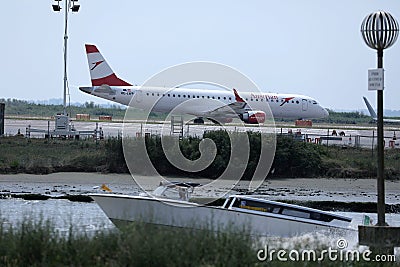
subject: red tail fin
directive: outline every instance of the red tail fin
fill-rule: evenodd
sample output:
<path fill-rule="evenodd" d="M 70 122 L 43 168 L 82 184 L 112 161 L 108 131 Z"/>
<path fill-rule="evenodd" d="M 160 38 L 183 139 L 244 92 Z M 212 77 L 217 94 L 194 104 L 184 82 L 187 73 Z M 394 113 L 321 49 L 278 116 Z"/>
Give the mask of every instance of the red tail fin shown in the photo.
<path fill-rule="evenodd" d="M 111 86 L 131 86 L 133 85 L 123 80 L 116 76 L 114 72 L 103 57 L 95 45 L 86 44 L 85 46 L 87 55 L 90 73 L 92 84 L 92 86 L 100 86 L 104 84 Z"/>

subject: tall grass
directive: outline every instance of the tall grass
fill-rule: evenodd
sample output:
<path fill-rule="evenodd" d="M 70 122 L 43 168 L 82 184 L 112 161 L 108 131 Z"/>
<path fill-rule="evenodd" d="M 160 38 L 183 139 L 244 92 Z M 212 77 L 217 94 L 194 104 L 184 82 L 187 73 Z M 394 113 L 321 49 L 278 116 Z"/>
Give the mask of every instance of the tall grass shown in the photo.
<path fill-rule="evenodd" d="M 365 261 L 356 262 L 330 261 L 326 259 L 322 261 L 279 261 L 276 257 L 276 252 L 273 261 L 258 261 L 257 252 L 272 240 L 266 239 L 263 243 L 244 232 L 231 230 L 216 232 L 204 230 L 195 230 L 165 227 L 133 223 L 122 227 L 120 231 L 113 230 L 103 231 L 88 235 L 82 232 L 76 235 L 72 225 L 68 234 L 60 233 L 51 222 L 40 220 L 36 222 L 26 219 L 18 225 L 5 227 L 3 223 L 0 223 L 0 266 L 375 266 Z M 325 246 L 318 237 L 312 243 L 305 238 L 285 240 L 290 246 L 277 243 L 276 251 L 283 247 L 300 251 L 304 249 L 315 249 L 320 252 Z M 398 262 L 387 262 L 381 266 L 397 266 Z"/>
<path fill-rule="evenodd" d="M 72 230 L 68 236 L 60 234 L 50 221 L 41 221 L 36 223 L 26 220 L 17 227 L 6 227 L 0 226 L 0 266 L 245 266 L 257 264 L 257 258 L 252 239 L 248 235 L 236 234 L 230 231 L 217 233 L 204 230 L 185 230 L 173 228 L 160 228 L 152 225 L 136 224 L 130 224 L 124 227 L 119 231 L 112 231 L 98 232 L 93 235 L 79 234 L 72 234 Z"/>

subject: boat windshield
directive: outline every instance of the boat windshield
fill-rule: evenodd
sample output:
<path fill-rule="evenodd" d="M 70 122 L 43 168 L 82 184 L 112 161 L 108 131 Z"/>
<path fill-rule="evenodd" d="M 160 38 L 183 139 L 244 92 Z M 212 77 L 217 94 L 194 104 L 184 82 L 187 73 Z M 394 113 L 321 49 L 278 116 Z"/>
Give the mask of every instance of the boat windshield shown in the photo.
<path fill-rule="evenodd" d="M 325 212 L 316 210 L 312 210 L 298 206 L 276 203 L 277 202 L 260 201 L 244 198 L 235 197 L 231 207 L 250 211 L 270 213 L 279 214 L 292 217 L 310 219 L 319 221 L 330 222 L 335 219 L 340 220 L 347 221 L 351 221 L 351 219 L 345 218 L 340 217 L 333 214 L 328 214 Z M 230 204 L 226 204 L 225 207 L 227 208 Z"/>
<path fill-rule="evenodd" d="M 161 182 L 160 186 L 155 189 L 152 194 L 153 196 L 157 197 L 187 201 L 189 200 L 189 189 L 192 193 L 193 191 L 193 187 L 187 187 L 178 185 L 173 183 L 163 184 Z"/>

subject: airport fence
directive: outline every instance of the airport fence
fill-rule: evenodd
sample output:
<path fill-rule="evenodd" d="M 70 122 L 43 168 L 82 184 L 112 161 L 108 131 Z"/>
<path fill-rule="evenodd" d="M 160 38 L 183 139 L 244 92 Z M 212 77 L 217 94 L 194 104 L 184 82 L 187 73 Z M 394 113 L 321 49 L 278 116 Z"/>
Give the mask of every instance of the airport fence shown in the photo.
<path fill-rule="evenodd" d="M 104 123 L 97 123 L 94 131 L 91 129 L 95 123 L 74 121 L 78 129 L 84 129 L 84 131 L 76 131 L 77 134 L 82 134 L 81 138 L 92 138 L 94 135 L 96 140 L 109 137 L 130 137 L 172 135 L 180 137 L 202 137 L 206 132 L 220 130 L 222 129 L 231 132 L 240 132 L 249 131 L 265 133 L 275 133 L 278 135 L 292 136 L 295 140 L 329 146 L 354 147 L 367 148 L 375 150 L 377 145 L 377 138 L 375 129 L 360 130 L 348 129 L 342 130 L 312 128 L 303 128 L 279 127 L 279 128 L 264 126 L 259 127 L 250 125 L 243 126 L 231 124 L 221 126 L 210 124 L 180 124 L 177 131 L 174 125 L 170 125 L 157 122 L 139 122 L 117 123 L 108 124 Z M 7 124 L 8 130 L 4 136 L 8 136 L 12 133 L 17 136 L 25 134 L 25 137 L 32 138 L 41 138 L 50 136 L 54 125 L 50 125 L 50 121 L 44 123 L 39 121 L 34 123 L 39 125 L 36 127 L 27 126 L 25 132 L 19 130 L 24 127 L 17 120 L 15 126 Z M 395 130 L 390 131 L 385 131 L 385 149 L 400 148 L 400 140 L 397 139 Z"/>
<path fill-rule="evenodd" d="M 373 150 L 377 149 L 377 137 L 374 131 L 372 135 L 348 135 L 342 134 L 343 135 L 335 134 L 306 133 L 277 133 L 280 135 L 292 136 L 296 140 L 328 146 L 354 147 L 359 148 L 369 148 Z M 400 148 L 400 140 L 398 140 L 395 134 L 391 136 L 387 134 L 384 137 L 384 148 L 389 149 Z"/>

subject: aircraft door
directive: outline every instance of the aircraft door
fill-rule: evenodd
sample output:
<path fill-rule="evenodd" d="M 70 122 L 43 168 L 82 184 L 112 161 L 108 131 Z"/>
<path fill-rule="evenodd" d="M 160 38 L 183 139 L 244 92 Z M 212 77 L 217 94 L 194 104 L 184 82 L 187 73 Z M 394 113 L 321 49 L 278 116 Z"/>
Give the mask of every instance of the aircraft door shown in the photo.
<path fill-rule="evenodd" d="M 308 107 L 308 100 L 306 99 L 302 99 L 302 111 L 307 111 Z"/>
<path fill-rule="evenodd" d="M 137 103 L 138 103 L 142 102 L 143 98 L 142 94 L 142 90 L 136 90 L 135 94 L 136 96 L 135 98 Z"/>

